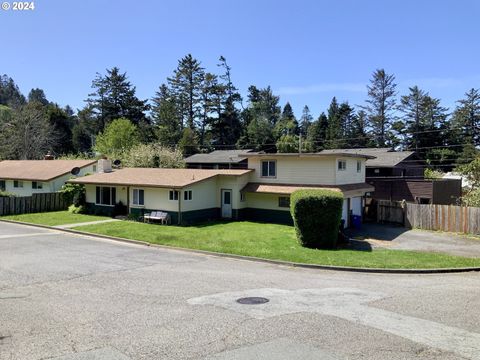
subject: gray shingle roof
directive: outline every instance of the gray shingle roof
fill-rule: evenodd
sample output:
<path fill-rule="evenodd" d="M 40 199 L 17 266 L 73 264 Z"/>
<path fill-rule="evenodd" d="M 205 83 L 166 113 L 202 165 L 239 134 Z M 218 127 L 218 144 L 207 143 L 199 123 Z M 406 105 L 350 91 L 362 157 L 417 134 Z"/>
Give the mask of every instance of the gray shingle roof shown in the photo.
<path fill-rule="evenodd" d="M 358 148 L 356 149 L 338 149 L 324 150 L 320 153 L 326 153 L 330 152 L 335 153 L 340 152 L 373 156 L 376 158 L 367 160 L 366 166 L 371 167 L 393 167 L 410 157 L 416 152 L 412 151 L 394 151 L 390 148 Z"/>
<path fill-rule="evenodd" d="M 189 157 L 185 158 L 185 163 L 215 163 L 213 164 L 222 163 L 226 163 L 224 164 L 233 163 L 239 163 L 247 158 L 240 156 L 253 151 L 250 149 L 244 149 L 242 150 L 216 150 L 210 153 L 206 154 L 196 154 Z"/>

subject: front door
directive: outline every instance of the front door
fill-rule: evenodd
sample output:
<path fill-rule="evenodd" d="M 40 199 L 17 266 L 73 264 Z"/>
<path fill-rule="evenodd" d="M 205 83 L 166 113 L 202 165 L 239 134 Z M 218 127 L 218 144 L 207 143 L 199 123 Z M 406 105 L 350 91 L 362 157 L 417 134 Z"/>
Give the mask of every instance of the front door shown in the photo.
<path fill-rule="evenodd" d="M 221 192 L 221 212 L 222 218 L 231 218 L 232 216 L 232 190 L 228 189 L 222 189 Z"/>

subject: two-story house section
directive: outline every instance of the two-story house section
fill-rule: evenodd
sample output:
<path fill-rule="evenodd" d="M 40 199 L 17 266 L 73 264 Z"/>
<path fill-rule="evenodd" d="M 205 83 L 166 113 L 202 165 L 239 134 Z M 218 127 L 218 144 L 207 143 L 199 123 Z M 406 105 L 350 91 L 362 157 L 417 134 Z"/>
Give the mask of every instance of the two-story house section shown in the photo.
<path fill-rule="evenodd" d="M 92 173 L 96 171 L 96 160 L 5 160 L 0 162 L 0 190 L 18 196 L 30 196 L 36 193 L 40 193 L 57 192 L 71 178 L 75 176 L 82 176 L 88 173 Z"/>
<path fill-rule="evenodd" d="M 372 160 L 373 156 L 340 152 L 330 151 L 326 153 L 279 153 L 273 154 L 261 153 L 243 154 L 249 159 L 249 168 L 254 170 L 250 175 L 250 181 L 241 191 L 243 208 L 240 212 L 245 218 L 283 223 L 292 223 L 290 212 L 290 196 L 293 191 L 300 189 L 329 189 L 340 191 L 344 197 L 344 201 L 342 218 L 348 227 L 350 220 L 350 215 L 362 215 L 365 194 L 374 190 L 373 186 L 365 183 L 365 165 L 367 158 Z"/>

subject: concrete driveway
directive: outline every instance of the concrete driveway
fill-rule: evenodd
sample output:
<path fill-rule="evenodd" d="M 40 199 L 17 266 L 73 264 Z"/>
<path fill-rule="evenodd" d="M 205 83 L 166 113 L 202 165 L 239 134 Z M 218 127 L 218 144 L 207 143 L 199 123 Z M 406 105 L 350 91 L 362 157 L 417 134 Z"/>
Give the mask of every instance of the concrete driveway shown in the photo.
<path fill-rule="evenodd" d="M 270 360 L 321 359 L 325 360 L 362 359 L 480 359 L 480 273 L 425 275 L 394 275 L 354 273 L 301 269 L 139 246 L 11 224 L 0 223 L 0 359 L 110 360 L 145 359 L 203 359 L 216 360 L 266 359 Z M 235 300 L 246 297 L 266 298 L 268 302 L 252 305 L 241 304 Z"/>
<path fill-rule="evenodd" d="M 413 250 L 433 252 L 438 252 L 467 257 L 480 257 L 480 237 L 471 237 L 446 233 L 421 230 L 412 230 L 397 226 L 381 224 L 363 224 L 362 230 L 352 230 L 350 234 L 353 238 L 362 238 L 374 247 L 382 247 L 394 249 Z"/>

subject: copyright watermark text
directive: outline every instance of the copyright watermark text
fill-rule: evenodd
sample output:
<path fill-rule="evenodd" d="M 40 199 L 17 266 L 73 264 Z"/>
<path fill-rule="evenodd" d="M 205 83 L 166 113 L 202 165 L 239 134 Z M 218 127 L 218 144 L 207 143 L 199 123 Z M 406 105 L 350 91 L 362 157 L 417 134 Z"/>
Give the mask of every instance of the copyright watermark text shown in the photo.
<path fill-rule="evenodd" d="M 21 2 L 14 1 L 10 2 L 8 1 L 4 1 L 2 2 L 1 3 L 1 10 L 6 11 L 31 11 L 35 10 L 35 5 L 34 1 L 19 1 Z"/>

